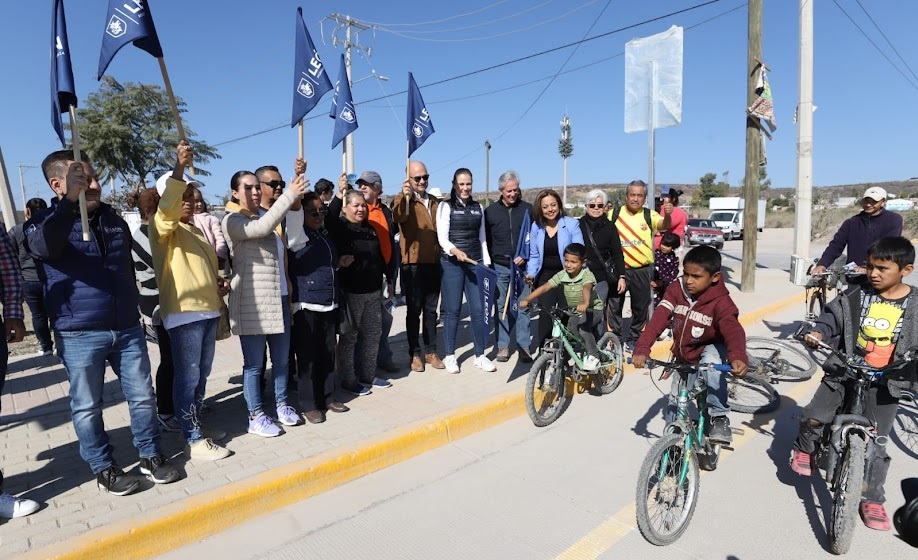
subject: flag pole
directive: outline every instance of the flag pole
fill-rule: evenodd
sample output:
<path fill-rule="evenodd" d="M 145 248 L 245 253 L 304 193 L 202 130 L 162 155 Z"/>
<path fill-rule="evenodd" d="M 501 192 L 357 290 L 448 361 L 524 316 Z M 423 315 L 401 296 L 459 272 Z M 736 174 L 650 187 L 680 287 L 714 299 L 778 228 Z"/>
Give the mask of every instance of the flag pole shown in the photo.
<path fill-rule="evenodd" d="M 300 119 L 298 125 L 298 151 L 300 159 L 305 159 L 304 152 L 304 124 L 303 119 Z"/>
<path fill-rule="evenodd" d="M 164 57 L 158 57 L 157 59 L 160 67 L 165 87 L 179 135 L 181 140 L 187 140 L 186 136 L 169 77 L 166 66 L 164 61 Z M 195 170 L 193 164 L 189 166 L 189 173 L 194 176 Z"/>
<path fill-rule="evenodd" d="M 510 285 L 505 300 L 505 304 L 502 313 L 502 319 L 500 319 L 504 321 L 506 320 L 509 304 L 511 297 L 511 291 L 514 286 Z M 512 284 L 512 277 L 511 282 Z"/>
<path fill-rule="evenodd" d="M 410 180 L 410 169 L 409 171 L 410 163 L 410 141 L 406 139 L 406 180 Z"/>
<path fill-rule="evenodd" d="M 82 163 L 82 158 L 80 146 L 80 140 L 77 127 L 76 115 L 74 106 L 70 104 L 69 111 L 72 136 L 73 152 L 74 161 L 78 163 Z M 90 241 L 88 214 L 86 199 L 85 194 L 85 189 L 79 192 L 79 208 L 81 220 L 82 234 L 83 241 Z"/>

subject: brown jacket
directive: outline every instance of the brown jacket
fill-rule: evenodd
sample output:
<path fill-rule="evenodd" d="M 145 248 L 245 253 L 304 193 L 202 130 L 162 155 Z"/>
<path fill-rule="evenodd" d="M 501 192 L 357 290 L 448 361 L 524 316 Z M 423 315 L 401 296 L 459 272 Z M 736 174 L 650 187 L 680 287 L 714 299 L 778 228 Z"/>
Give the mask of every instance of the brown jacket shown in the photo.
<path fill-rule="evenodd" d="M 429 197 L 430 203 L 429 211 L 413 194 L 406 205 L 404 193 L 398 193 L 392 206 L 393 221 L 399 225 L 401 235 L 400 240 L 401 264 L 432 264 L 439 263 L 440 253 L 436 230 L 436 218 L 437 210 L 440 200 L 434 197 Z"/>

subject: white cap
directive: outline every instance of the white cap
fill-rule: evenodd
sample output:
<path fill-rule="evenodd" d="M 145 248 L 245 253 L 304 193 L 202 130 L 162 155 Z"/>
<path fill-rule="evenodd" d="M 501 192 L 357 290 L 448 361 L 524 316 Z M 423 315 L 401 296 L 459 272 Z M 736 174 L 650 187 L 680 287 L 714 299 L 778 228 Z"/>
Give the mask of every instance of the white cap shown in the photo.
<path fill-rule="evenodd" d="M 199 189 L 204 187 L 204 183 L 196 179 L 185 173 L 183 178 L 187 185 L 195 187 Z"/>
<path fill-rule="evenodd" d="M 442 199 L 443 195 L 441 191 L 438 187 L 431 187 L 433 188 L 428 188 L 426 192 L 430 196 L 437 197 L 435 198 Z"/>
<path fill-rule="evenodd" d="M 881 201 L 887 199 L 887 192 L 883 188 L 877 187 L 872 187 L 867 189 L 862 198 L 869 198 L 876 201 Z"/>
<path fill-rule="evenodd" d="M 156 185 L 157 192 L 162 196 L 166 188 L 166 180 L 172 176 L 172 172 L 166 172 L 157 180 Z M 205 185 L 201 182 L 194 179 L 187 174 L 184 174 L 184 180 L 187 185 L 196 187 L 200 189 Z"/>

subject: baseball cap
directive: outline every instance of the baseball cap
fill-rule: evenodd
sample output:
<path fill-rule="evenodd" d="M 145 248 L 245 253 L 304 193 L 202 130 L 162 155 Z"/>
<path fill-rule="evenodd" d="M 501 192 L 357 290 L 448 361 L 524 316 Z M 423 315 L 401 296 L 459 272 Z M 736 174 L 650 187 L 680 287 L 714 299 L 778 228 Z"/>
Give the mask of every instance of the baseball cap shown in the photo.
<path fill-rule="evenodd" d="M 361 175 L 356 181 L 356 184 L 365 183 L 372 185 L 377 183 L 381 184 L 382 182 L 380 175 L 374 171 L 364 171 Z"/>
<path fill-rule="evenodd" d="M 871 187 L 867 189 L 862 198 L 869 198 L 873 200 L 878 201 L 885 200 L 887 197 L 887 192 L 883 188 L 877 187 Z"/>
<path fill-rule="evenodd" d="M 167 179 L 172 176 L 172 172 L 167 172 L 157 179 L 156 186 L 157 192 L 162 196 L 165 191 Z M 183 178 L 187 185 L 196 187 L 200 189 L 205 185 L 201 182 L 196 180 L 187 174 L 185 174 Z"/>
<path fill-rule="evenodd" d="M 196 179 L 185 173 L 183 178 L 187 185 L 195 187 L 199 189 L 204 187 L 204 183 Z"/>

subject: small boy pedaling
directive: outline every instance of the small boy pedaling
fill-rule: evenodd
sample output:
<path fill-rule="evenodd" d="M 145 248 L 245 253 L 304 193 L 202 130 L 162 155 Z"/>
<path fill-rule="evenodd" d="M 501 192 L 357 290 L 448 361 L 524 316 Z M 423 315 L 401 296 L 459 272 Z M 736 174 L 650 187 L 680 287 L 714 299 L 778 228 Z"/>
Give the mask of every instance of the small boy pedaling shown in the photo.
<path fill-rule="evenodd" d="M 584 371 L 595 371 L 600 364 L 596 340 L 593 333 L 603 320 L 603 303 L 592 289 L 596 283 L 596 279 L 592 272 L 585 266 L 587 261 L 587 251 L 585 245 L 578 243 L 571 243 L 564 250 L 564 269 L 553 276 L 547 282 L 520 301 L 520 308 L 527 308 L 530 301 L 560 286 L 562 287 L 566 303 L 570 307 L 575 307 L 578 315 L 570 317 L 567 327 L 572 331 L 578 331 L 583 340 L 587 355 L 584 360 Z"/>
<path fill-rule="evenodd" d="M 901 359 L 906 352 L 918 346 L 918 289 L 901 282 L 914 269 L 915 249 L 904 237 L 879 238 L 867 251 L 867 282 L 830 302 L 805 339 L 812 346 L 816 346 L 816 340 L 829 340 L 838 335 L 840 348 L 845 353 L 862 355 L 867 363 L 879 367 Z M 871 529 L 889 531 L 890 523 L 885 507 L 884 485 L 890 462 L 885 443 L 892 427 L 902 389 L 918 392 L 918 368 L 912 363 L 903 368 L 890 371 L 871 385 L 867 398 L 865 416 L 874 420 L 877 426 L 873 449 L 868 448 L 867 483 L 860 505 L 860 514 L 865 525 Z M 803 476 L 812 475 L 812 459 L 825 424 L 832 422 L 836 413 L 845 401 L 851 379 L 838 358 L 831 356 L 823 366 L 824 375 L 810 403 L 803 410 L 799 434 L 793 445 L 790 462 L 793 471 Z"/>
<path fill-rule="evenodd" d="M 659 305 L 667 288 L 678 277 L 679 271 L 679 262 L 678 255 L 674 252 L 680 247 L 681 243 L 679 236 L 671 232 L 665 232 L 662 237 L 659 248 L 654 251 L 654 264 L 653 277 L 651 283 L 651 287 L 654 293 L 654 306 Z"/>
<path fill-rule="evenodd" d="M 738 310 L 722 281 L 720 253 L 711 246 L 698 246 L 689 251 L 683 258 L 683 280 L 670 284 L 647 326 L 636 343 L 632 358 L 635 368 L 644 367 L 653 344 L 662 331 L 672 323 L 673 346 L 671 350 L 676 361 L 692 364 L 721 364 L 727 362 L 731 365 L 733 376 L 744 377 L 747 371 L 746 339 L 744 330 L 738 320 Z M 708 437 L 714 441 L 729 443 L 733 440 L 728 416 L 727 387 L 721 372 L 710 367 L 703 370 L 707 387 L 707 404 L 711 422 Z M 678 384 L 674 381 L 666 416 L 668 422 L 674 414 Z"/>

